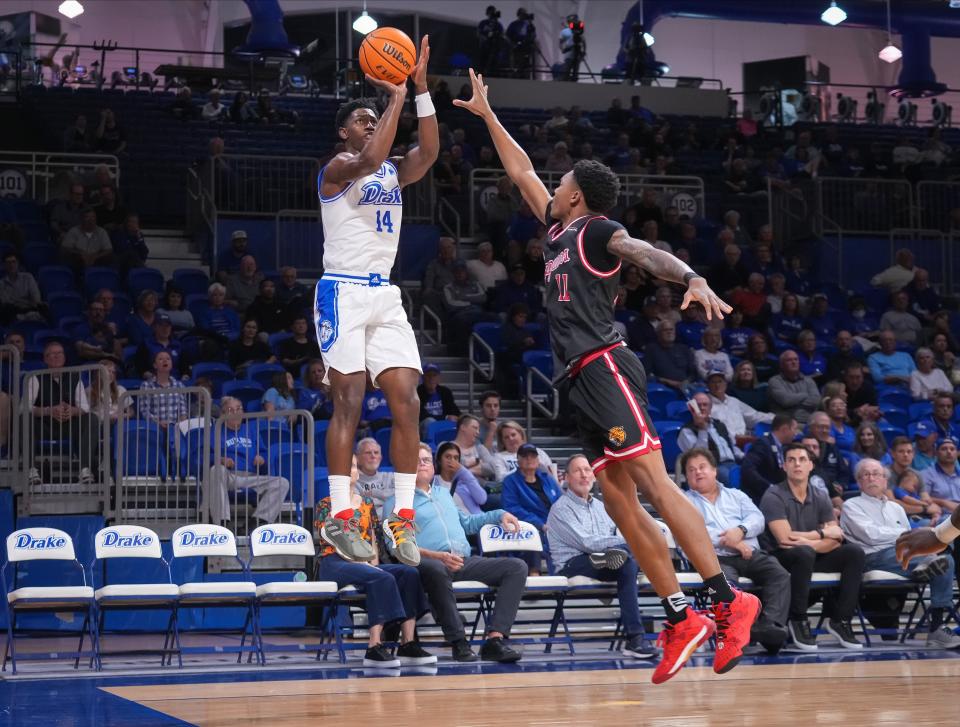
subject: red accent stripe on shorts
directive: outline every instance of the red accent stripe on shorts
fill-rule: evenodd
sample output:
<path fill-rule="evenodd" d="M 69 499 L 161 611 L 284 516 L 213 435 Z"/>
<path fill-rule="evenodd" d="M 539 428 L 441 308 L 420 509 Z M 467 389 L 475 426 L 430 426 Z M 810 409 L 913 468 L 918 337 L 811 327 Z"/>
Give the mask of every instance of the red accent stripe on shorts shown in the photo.
<path fill-rule="evenodd" d="M 637 424 L 641 432 L 644 436 L 644 442 L 650 436 L 648 428 L 645 422 L 641 408 L 629 386 L 623 377 L 609 352 L 604 352 L 602 356 L 608 367 L 613 374 L 614 378 L 626 399 Z"/>
<path fill-rule="evenodd" d="M 612 350 L 627 345 L 622 341 L 583 355 L 578 359 L 574 363 L 571 367 L 569 374 L 571 378 L 575 377 L 581 370 L 591 363 Z"/>

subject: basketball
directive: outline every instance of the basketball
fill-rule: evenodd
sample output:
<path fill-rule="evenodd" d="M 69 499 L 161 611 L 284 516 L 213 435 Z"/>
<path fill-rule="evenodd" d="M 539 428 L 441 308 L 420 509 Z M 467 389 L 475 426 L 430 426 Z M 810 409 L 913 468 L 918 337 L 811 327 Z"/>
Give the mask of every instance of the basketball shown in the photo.
<path fill-rule="evenodd" d="M 409 36 L 399 29 L 387 27 L 377 29 L 366 35 L 359 48 L 359 62 L 362 70 L 374 78 L 387 81 L 396 85 L 405 82 L 416 62 L 416 48 Z"/>

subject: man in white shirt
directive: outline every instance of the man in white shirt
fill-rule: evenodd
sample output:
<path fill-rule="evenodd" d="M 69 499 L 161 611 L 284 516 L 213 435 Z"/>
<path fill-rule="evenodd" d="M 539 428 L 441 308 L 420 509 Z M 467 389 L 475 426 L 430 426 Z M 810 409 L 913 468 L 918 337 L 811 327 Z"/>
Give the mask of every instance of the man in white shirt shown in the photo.
<path fill-rule="evenodd" d="M 707 375 L 707 384 L 712 404 L 712 417 L 724 423 L 729 434 L 734 438 L 750 434 L 757 423 L 771 423 L 775 415 L 771 412 L 761 412 L 736 398 L 727 395 L 727 382 L 723 372 L 713 371 Z"/>
<path fill-rule="evenodd" d="M 848 542 L 859 545 L 865 552 L 865 570 L 880 570 L 908 577 L 915 582 L 930 583 L 930 622 L 927 640 L 929 645 L 944 648 L 960 648 L 960 637 L 943 625 L 943 619 L 953 606 L 952 589 L 954 573 L 954 560 L 947 554 L 922 556 L 913 560 L 905 570 L 896 559 L 895 542 L 900 535 L 911 530 L 910 521 L 902 506 L 887 497 L 886 491 L 888 474 L 880 462 L 869 457 L 858 462 L 856 477 L 862 495 L 845 501 L 841 521 L 841 527 Z"/>
<path fill-rule="evenodd" d="M 226 115 L 227 111 L 227 107 L 220 102 L 221 94 L 219 90 L 214 89 L 209 92 L 209 101 L 201 108 L 201 115 L 203 120 L 210 121 L 216 120 Z"/>
<path fill-rule="evenodd" d="M 496 283 L 507 279 L 507 273 L 503 263 L 494 259 L 494 250 L 491 241 L 480 242 L 477 248 L 478 255 L 476 259 L 467 261 L 467 268 L 471 275 L 482 287 L 486 291 L 494 287 Z"/>
<path fill-rule="evenodd" d="M 892 293 L 900 290 L 907 286 L 913 280 L 915 272 L 913 253 L 909 249 L 903 248 L 895 252 L 895 264 L 873 276 L 870 282 L 872 286 L 885 289 Z"/>
<path fill-rule="evenodd" d="M 786 624 L 790 600 L 790 575 L 776 559 L 759 548 L 758 536 L 765 528 L 764 516 L 747 495 L 739 490 L 725 487 L 718 482 L 716 462 L 712 454 L 705 449 L 690 449 L 681 458 L 681 467 L 690 488 L 685 494 L 702 515 L 725 577 L 734 584 L 742 577 L 750 578 L 761 590 L 762 613 L 751 630 L 751 638 L 758 641 L 774 654 L 786 640 Z"/>
<path fill-rule="evenodd" d="M 357 445 L 356 452 L 359 475 L 355 488 L 358 494 L 368 497 L 374 502 L 377 508 L 378 514 L 382 516 L 384 502 L 394 495 L 394 472 L 381 472 L 379 469 L 382 462 L 382 452 L 381 447 L 375 439 L 369 437 L 360 440 Z"/>

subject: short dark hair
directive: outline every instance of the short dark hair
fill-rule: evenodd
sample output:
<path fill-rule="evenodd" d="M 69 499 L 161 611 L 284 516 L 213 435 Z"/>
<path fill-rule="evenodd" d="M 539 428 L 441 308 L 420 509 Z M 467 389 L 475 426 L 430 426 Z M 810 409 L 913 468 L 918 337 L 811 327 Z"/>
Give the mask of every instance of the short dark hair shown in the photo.
<path fill-rule="evenodd" d="M 774 418 L 771 424 L 771 431 L 776 431 L 786 425 L 791 424 L 796 420 L 792 415 L 786 414 L 777 414 Z"/>
<path fill-rule="evenodd" d="M 335 130 L 343 128 L 350 114 L 359 109 L 368 109 L 379 115 L 377 105 L 373 99 L 363 98 L 359 98 L 340 105 L 335 118 Z"/>
<path fill-rule="evenodd" d="M 800 442 L 792 442 L 785 445 L 783 449 L 784 458 L 790 451 L 797 450 L 803 450 L 813 462 L 814 457 L 808 446 L 803 444 Z"/>
<path fill-rule="evenodd" d="M 909 437 L 903 436 L 896 436 L 892 441 L 890 445 L 890 449 L 893 450 L 902 445 L 908 445 L 913 446 L 913 441 Z"/>
<path fill-rule="evenodd" d="M 587 207 L 592 211 L 601 213 L 606 212 L 615 206 L 619 197 L 620 185 L 618 176 L 606 165 L 594 160 L 581 159 L 574 164 L 573 171 L 574 177 L 583 194 Z"/>
<path fill-rule="evenodd" d="M 465 414 L 460 416 L 456 423 L 456 428 L 458 430 L 467 423 L 471 420 L 477 421 L 479 424 L 479 419 L 475 416 L 471 414 Z"/>
<path fill-rule="evenodd" d="M 685 475 L 688 462 L 693 459 L 699 457 L 705 458 L 713 469 L 717 469 L 717 461 L 713 454 L 708 450 L 704 448 L 693 448 L 686 451 L 681 455 L 680 464 L 681 472 Z"/>
<path fill-rule="evenodd" d="M 482 407 L 486 400 L 490 398 L 497 398 L 498 400 L 502 400 L 501 394 L 495 390 L 487 390 L 482 392 L 478 400 L 479 405 Z"/>

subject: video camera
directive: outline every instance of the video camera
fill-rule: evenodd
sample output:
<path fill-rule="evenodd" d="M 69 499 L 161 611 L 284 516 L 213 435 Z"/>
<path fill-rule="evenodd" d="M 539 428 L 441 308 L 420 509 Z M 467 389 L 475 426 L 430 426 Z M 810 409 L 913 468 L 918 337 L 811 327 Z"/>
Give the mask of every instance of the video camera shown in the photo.
<path fill-rule="evenodd" d="M 499 10 L 497 10 L 495 6 L 491 5 L 486 8 L 486 17 L 492 20 L 496 20 L 500 18 L 501 14 Z"/>
<path fill-rule="evenodd" d="M 517 12 L 517 17 L 519 20 L 531 22 L 534 20 L 534 14 L 527 12 L 524 8 L 520 7 Z"/>
<path fill-rule="evenodd" d="M 578 14 L 571 14 L 566 17 L 566 24 L 573 34 L 575 41 L 583 36 L 585 28 L 584 21 L 580 20 Z"/>

